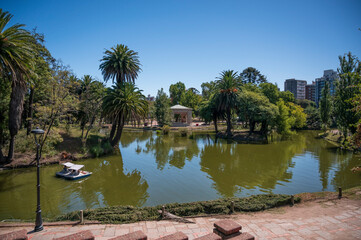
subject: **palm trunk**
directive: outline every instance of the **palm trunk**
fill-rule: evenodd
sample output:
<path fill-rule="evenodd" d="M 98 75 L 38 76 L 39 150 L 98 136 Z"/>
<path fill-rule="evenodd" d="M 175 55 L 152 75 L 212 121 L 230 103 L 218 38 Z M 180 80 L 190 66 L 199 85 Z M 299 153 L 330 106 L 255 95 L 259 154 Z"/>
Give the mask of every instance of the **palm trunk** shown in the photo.
<path fill-rule="evenodd" d="M 114 138 L 111 142 L 111 144 L 114 148 L 115 147 L 117 146 L 119 142 L 121 137 L 124 124 L 124 120 L 123 118 L 125 117 L 121 116 L 120 115 L 119 119 L 115 137 Z"/>
<path fill-rule="evenodd" d="M 13 81 L 12 86 L 11 98 L 9 108 L 9 124 L 10 138 L 10 142 L 8 155 L 8 159 L 10 162 L 13 158 L 14 154 L 15 137 L 17 134 L 21 124 L 21 118 L 23 110 L 24 99 L 26 91 L 26 86 L 23 82 L 22 76 L 20 74 L 17 76 L 19 79 L 19 81 Z"/>
<path fill-rule="evenodd" d="M 112 124 L 111 133 L 110 131 L 109 139 L 110 143 L 113 139 L 115 134 L 115 132 L 117 125 L 118 117 L 117 117 L 113 120 Z"/>
<path fill-rule="evenodd" d="M 227 120 L 226 118 L 227 124 L 227 131 L 226 129 L 227 136 L 231 136 L 232 135 L 231 128 L 232 128 L 231 121 L 231 112 L 229 108 L 227 111 Z"/>
<path fill-rule="evenodd" d="M 27 135 L 29 135 L 31 131 L 32 126 L 33 108 L 34 91 L 34 87 L 31 87 L 30 91 L 29 100 L 28 112 L 27 119 L 28 117 L 27 130 Z"/>

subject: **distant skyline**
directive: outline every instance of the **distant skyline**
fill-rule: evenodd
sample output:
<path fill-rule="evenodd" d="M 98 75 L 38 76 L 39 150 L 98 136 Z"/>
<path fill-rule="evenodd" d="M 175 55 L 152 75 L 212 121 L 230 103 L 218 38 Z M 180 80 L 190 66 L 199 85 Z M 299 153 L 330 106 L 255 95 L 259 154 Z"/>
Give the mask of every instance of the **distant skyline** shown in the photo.
<path fill-rule="evenodd" d="M 45 34 L 46 46 L 54 57 L 61 60 L 72 69 L 79 78 L 87 74 L 103 81 L 99 65 L 105 49 L 109 49 L 117 44 L 125 44 L 131 49 L 138 52 L 143 69 L 135 83 L 145 94 L 154 96 L 161 87 L 168 93 L 169 86 L 179 81 L 184 82 L 187 88 L 194 87 L 201 91 L 201 83 L 214 80 L 222 70 L 232 69 L 239 72 L 250 66 L 257 68 L 272 83 L 277 83 L 279 88 L 283 90 L 285 80 L 293 78 L 305 80 L 309 83 L 322 76 L 324 70 L 332 69 L 336 71 L 339 64 L 338 56 L 350 52 L 361 59 L 361 1 L 356 0 L 336 1 L 332 0 L 280 1 L 190 1 L 186 0 L 132 1 L 20 1 L 2 1 L 1 8 L 15 16 L 9 24 L 22 23 L 30 30 L 36 27 L 38 32 Z M 106 86 L 112 86 L 109 81 Z"/>

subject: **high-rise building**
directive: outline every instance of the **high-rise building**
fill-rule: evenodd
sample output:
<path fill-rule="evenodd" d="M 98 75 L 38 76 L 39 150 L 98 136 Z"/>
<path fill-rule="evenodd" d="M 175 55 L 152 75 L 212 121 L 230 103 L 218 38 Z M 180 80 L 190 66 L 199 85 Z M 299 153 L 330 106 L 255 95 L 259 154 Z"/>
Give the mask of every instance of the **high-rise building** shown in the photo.
<path fill-rule="evenodd" d="M 305 88 L 305 96 L 306 94 L 305 98 L 308 100 L 315 102 L 316 94 L 316 87 L 315 82 L 312 82 L 312 84 L 307 84 Z"/>
<path fill-rule="evenodd" d="M 307 82 L 308 81 L 302 80 L 290 79 L 286 79 L 284 85 L 284 91 L 289 91 L 293 93 L 296 100 L 297 99 L 305 99 L 306 95 L 305 89 Z"/>
<path fill-rule="evenodd" d="M 330 92 L 331 97 L 335 95 L 336 85 L 337 80 L 338 82 L 339 77 L 336 71 L 332 70 L 325 70 L 323 76 L 320 78 L 316 78 L 315 91 L 315 100 L 318 107 L 319 102 L 321 98 L 322 89 L 324 88 L 326 80 L 329 84 Z"/>

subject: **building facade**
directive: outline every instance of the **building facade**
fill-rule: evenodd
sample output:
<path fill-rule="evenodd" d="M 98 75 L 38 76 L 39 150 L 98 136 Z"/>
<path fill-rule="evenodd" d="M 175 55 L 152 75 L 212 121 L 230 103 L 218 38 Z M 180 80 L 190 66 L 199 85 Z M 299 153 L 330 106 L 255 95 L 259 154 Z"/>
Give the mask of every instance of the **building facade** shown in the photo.
<path fill-rule="evenodd" d="M 332 70 L 325 70 L 323 76 L 320 78 L 316 78 L 315 91 L 315 100 L 318 107 L 319 102 L 321 98 L 322 90 L 324 88 L 325 84 L 325 82 L 328 82 L 329 84 L 330 91 L 330 95 L 333 96 L 335 95 L 336 85 L 337 80 L 338 82 L 339 77 L 336 71 Z"/>
<path fill-rule="evenodd" d="M 306 90 L 307 81 L 303 80 L 290 79 L 286 79 L 284 85 L 284 91 L 289 91 L 293 93 L 295 98 L 296 99 L 305 99 L 306 97 Z"/>
<path fill-rule="evenodd" d="M 305 88 L 305 96 L 306 94 L 305 98 L 308 100 L 315 102 L 316 100 L 316 86 L 314 81 L 312 84 L 307 84 Z"/>

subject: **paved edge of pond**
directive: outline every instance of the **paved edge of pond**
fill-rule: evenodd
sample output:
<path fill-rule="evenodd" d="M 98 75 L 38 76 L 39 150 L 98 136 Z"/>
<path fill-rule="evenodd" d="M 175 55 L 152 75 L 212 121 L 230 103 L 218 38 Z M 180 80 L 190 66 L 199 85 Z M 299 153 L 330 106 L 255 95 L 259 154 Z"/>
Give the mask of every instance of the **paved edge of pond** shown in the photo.
<path fill-rule="evenodd" d="M 29 238 L 33 240 L 45 240 L 60 237 L 84 230 L 89 230 L 95 235 L 96 239 L 107 239 L 134 231 L 141 230 L 148 236 L 148 239 L 154 239 L 177 231 L 181 231 L 187 235 L 190 240 L 213 231 L 213 223 L 221 219 L 231 219 L 241 224 L 243 227 L 242 231 L 251 233 L 258 239 L 361 239 L 361 200 L 356 200 L 345 198 L 339 199 L 335 198 L 333 199 L 318 199 L 296 205 L 292 207 L 288 206 L 280 207 L 265 211 L 244 214 L 224 215 L 209 217 L 201 217 L 191 218 L 196 224 L 183 223 L 171 221 L 145 221 L 127 224 L 105 224 L 75 225 L 45 226 L 43 231 L 35 233 L 31 232 L 34 226 L 0 228 L 0 234 L 24 228 L 29 232 Z"/>

